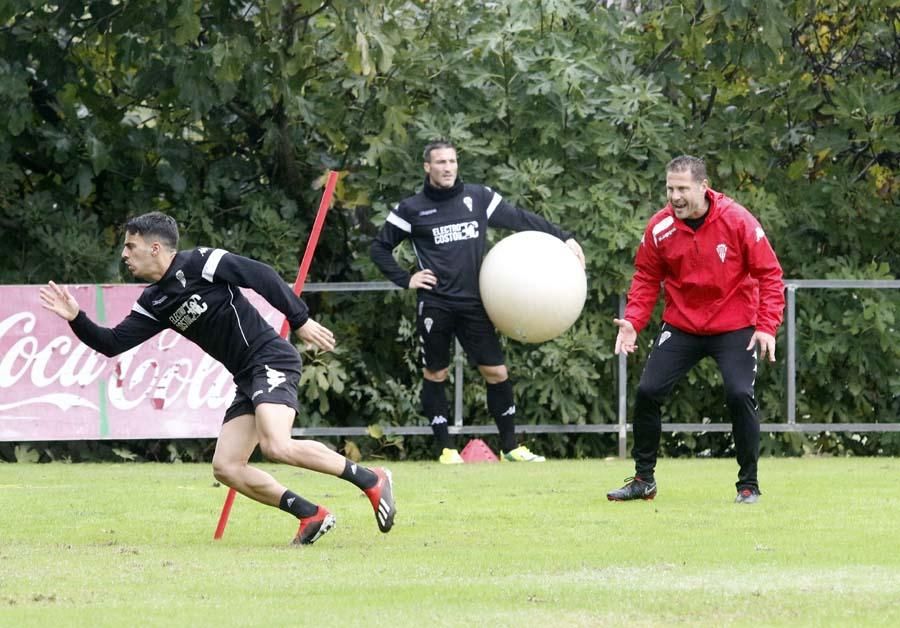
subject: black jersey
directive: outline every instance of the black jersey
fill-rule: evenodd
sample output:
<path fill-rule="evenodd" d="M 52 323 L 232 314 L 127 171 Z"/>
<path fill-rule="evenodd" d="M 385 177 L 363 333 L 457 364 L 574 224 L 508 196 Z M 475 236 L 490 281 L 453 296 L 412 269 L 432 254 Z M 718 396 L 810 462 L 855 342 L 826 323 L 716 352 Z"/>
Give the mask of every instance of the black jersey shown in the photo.
<path fill-rule="evenodd" d="M 411 274 L 398 265 L 392 250 L 406 238 L 411 240 L 420 270 L 429 269 L 437 276 L 438 284 L 431 290 L 419 289 L 419 297 L 431 303 L 445 305 L 458 304 L 463 306 L 480 303 L 479 274 L 486 247 L 487 227 L 503 228 L 515 231 L 533 230 L 544 232 L 565 240 L 571 236 L 540 216 L 509 204 L 496 192 L 484 185 L 458 183 L 449 190 L 439 190 L 429 185 L 426 177 L 425 190 L 405 199 L 391 212 L 371 247 L 371 257 L 387 278 L 403 288 L 408 288 Z"/>
<path fill-rule="evenodd" d="M 93 349 L 111 357 L 124 352 L 168 328 L 191 340 L 235 375 L 252 364 L 254 356 L 269 343 L 282 342 L 287 344 L 240 291 L 239 287 L 252 288 L 274 307 L 285 315 L 292 330 L 301 326 L 308 320 L 308 309 L 270 266 L 220 249 L 199 247 L 177 253 L 168 269 L 161 279 L 145 288 L 126 318 L 113 328 L 102 327 L 92 322 L 82 311 L 69 325 L 80 340 Z"/>

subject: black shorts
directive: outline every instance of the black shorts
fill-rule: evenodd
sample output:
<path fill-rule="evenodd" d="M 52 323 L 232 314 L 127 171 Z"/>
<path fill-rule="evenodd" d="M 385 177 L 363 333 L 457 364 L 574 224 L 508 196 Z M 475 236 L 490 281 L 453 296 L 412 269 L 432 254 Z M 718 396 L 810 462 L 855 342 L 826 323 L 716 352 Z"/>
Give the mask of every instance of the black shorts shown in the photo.
<path fill-rule="evenodd" d="M 437 306 L 420 300 L 417 309 L 417 330 L 420 341 L 421 364 L 430 371 L 438 371 L 448 367 L 451 359 L 451 346 L 454 336 L 458 339 L 470 361 L 476 365 L 489 366 L 497 366 L 505 364 L 505 359 L 498 335 L 483 306 L 479 305 L 450 308 Z"/>
<path fill-rule="evenodd" d="M 223 423 L 242 415 L 255 413 L 256 406 L 262 403 L 272 403 L 288 406 L 296 412 L 299 410 L 298 389 L 301 371 L 301 359 L 295 348 L 285 341 L 284 346 L 272 343 L 256 356 L 253 363 L 235 376 L 236 393 L 233 402 L 226 411 Z"/>

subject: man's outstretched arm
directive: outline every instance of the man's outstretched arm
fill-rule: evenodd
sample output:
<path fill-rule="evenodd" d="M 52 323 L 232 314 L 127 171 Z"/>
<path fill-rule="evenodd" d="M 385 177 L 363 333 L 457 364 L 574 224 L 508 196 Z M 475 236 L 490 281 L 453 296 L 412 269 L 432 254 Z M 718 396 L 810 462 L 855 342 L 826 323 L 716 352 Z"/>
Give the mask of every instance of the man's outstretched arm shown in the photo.
<path fill-rule="evenodd" d="M 41 306 L 69 322 L 70 327 L 79 340 L 92 349 L 110 357 L 120 354 L 143 342 L 163 330 L 165 326 L 158 321 L 136 303 L 129 315 L 113 328 L 107 328 L 96 324 L 81 310 L 76 300 L 66 287 L 50 282 L 40 289 Z"/>

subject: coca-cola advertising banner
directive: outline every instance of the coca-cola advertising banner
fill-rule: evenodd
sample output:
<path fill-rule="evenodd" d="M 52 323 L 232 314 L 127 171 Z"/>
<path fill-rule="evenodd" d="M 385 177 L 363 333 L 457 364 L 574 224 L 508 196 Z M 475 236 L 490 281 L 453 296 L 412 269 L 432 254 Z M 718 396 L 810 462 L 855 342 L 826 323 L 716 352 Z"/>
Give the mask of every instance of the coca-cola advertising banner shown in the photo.
<path fill-rule="evenodd" d="M 224 412 L 234 397 L 232 374 L 194 344 L 169 329 L 123 354 L 109 359 L 84 345 L 72 333 L 66 321 L 41 307 L 38 286 L 0 286 L 0 441 L 202 438 L 218 437 Z M 68 285 L 82 310 L 96 322 L 112 328 L 128 314 L 144 286 L 132 285 Z M 253 291 L 245 291 L 247 297 L 273 326 L 280 328 L 284 317 Z"/>

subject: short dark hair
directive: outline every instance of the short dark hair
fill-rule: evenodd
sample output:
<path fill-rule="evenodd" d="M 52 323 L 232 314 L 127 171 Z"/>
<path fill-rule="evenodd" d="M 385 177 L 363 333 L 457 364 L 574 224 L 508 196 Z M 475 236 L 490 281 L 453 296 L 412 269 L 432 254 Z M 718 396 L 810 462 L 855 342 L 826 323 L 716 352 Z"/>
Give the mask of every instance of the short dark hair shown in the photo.
<path fill-rule="evenodd" d="M 457 150 L 454 144 L 448 140 L 440 139 L 429 142 L 425 147 L 423 153 L 423 158 L 425 162 L 430 162 L 431 151 L 438 149 L 450 149 Z"/>
<path fill-rule="evenodd" d="M 690 172 L 694 181 L 701 182 L 707 178 L 707 174 L 705 162 L 700 158 L 688 155 L 682 155 L 675 158 L 669 162 L 666 168 L 666 172 Z"/>
<path fill-rule="evenodd" d="M 163 213 L 154 211 L 131 218 L 125 223 L 124 228 L 127 233 L 139 235 L 145 238 L 149 236 L 156 238 L 164 245 L 173 250 L 177 249 L 179 238 L 178 225 L 174 218 Z"/>

